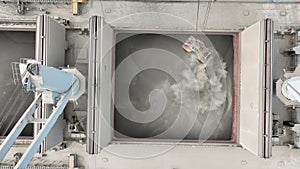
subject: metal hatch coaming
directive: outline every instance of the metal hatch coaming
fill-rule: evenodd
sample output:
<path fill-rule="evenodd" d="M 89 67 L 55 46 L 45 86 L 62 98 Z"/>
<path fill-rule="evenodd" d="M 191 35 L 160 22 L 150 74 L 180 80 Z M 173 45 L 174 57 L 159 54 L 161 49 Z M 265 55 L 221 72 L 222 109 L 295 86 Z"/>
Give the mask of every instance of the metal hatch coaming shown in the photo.
<path fill-rule="evenodd" d="M 88 153 L 92 154 L 96 154 L 100 152 L 101 148 L 105 147 L 110 143 L 119 141 L 114 136 L 114 118 L 114 111 L 112 106 L 114 93 L 114 77 L 113 75 L 114 65 L 116 61 L 112 52 L 116 52 L 113 46 L 113 41 L 116 38 L 114 32 L 117 30 L 114 30 L 108 25 L 104 23 L 101 17 L 93 16 L 90 20 L 90 39 L 89 60 L 88 101 L 87 144 L 86 148 Z M 234 97 L 237 97 L 236 93 L 237 85 L 237 57 L 236 57 L 238 45 L 238 36 L 236 32 L 213 32 L 212 35 L 229 35 L 233 37 L 234 55 L 234 82 L 233 93 Z M 232 132 L 233 133 L 232 140 L 228 140 L 216 141 L 215 145 L 224 144 L 235 144 L 237 135 L 235 131 L 237 128 L 236 119 L 233 119 Z M 237 112 L 237 107 L 236 98 L 233 98 L 234 102 L 233 106 L 233 117 L 236 118 L 237 116 L 234 112 Z M 145 141 L 145 139 L 140 139 L 138 140 L 132 138 L 124 142 L 129 143 Z M 197 33 L 195 32 L 181 32 L 173 32 L 175 34 L 183 34 L 187 35 L 190 33 Z M 173 142 L 177 140 L 156 140 L 162 142 Z M 164 34 L 171 33 L 172 31 L 162 31 L 160 33 Z M 150 144 L 154 140 L 148 140 Z M 142 33 L 140 29 L 137 33 Z M 136 30 L 128 30 L 132 32 Z"/>
<path fill-rule="evenodd" d="M 36 38 L 36 51 L 35 55 L 37 61 L 40 61 L 44 65 L 58 68 L 65 66 L 65 27 L 52 19 L 46 15 L 39 15 L 37 19 Z M 39 152 L 42 153 L 63 141 L 63 131 L 65 124 L 62 114 L 57 121 L 42 144 L 41 144 Z M 46 105 L 42 102 L 42 107 L 35 112 L 35 118 L 48 118 L 52 110 L 51 105 Z M 44 124 L 34 124 L 34 136 L 36 136 L 41 129 Z"/>
<path fill-rule="evenodd" d="M 271 64 L 271 38 L 272 22 L 269 20 L 264 20 L 248 28 L 241 33 L 240 80 L 240 84 L 239 93 L 241 98 L 239 98 L 240 111 L 239 118 L 239 143 L 245 148 L 251 152 L 261 157 L 268 158 L 271 154 L 271 141 L 270 137 L 271 129 L 271 115 L 270 90 L 272 87 L 270 81 L 271 74 L 270 70 Z M 102 148 L 109 144 L 112 140 L 111 118 L 112 100 L 111 91 L 112 93 L 112 55 L 110 45 L 112 45 L 112 29 L 108 26 L 109 30 L 103 31 L 105 25 L 102 18 L 94 16 L 90 21 L 90 30 L 95 33 L 90 34 L 90 46 L 95 45 L 90 48 L 90 60 L 89 71 L 94 73 L 89 73 L 89 80 L 88 127 L 88 138 L 87 151 L 92 154 L 97 154 Z M 106 43 L 102 43 L 104 39 L 109 41 Z M 249 84 L 251 84 L 252 89 L 249 90 Z M 94 100 L 94 106 L 90 103 Z M 91 87 L 95 87 L 94 91 Z"/>
<path fill-rule="evenodd" d="M 90 154 L 98 154 L 102 148 L 107 146 L 111 142 L 112 138 L 111 124 L 112 98 L 112 72 L 113 68 L 112 59 L 113 31 L 109 25 L 104 22 L 102 17 L 98 16 L 91 16 L 89 23 L 90 33 L 88 77 L 88 102 L 87 107 L 88 111 L 87 118 L 87 132 L 86 151 Z"/>
<path fill-rule="evenodd" d="M 269 158 L 271 155 L 271 112 L 271 92 L 272 86 L 271 63 L 272 27 L 272 20 L 266 19 L 255 24 L 245 29 L 241 34 L 241 40 L 240 71 L 240 89 L 239 94 L 240 98 L 239 105 L 240 103 L 239 118 L 239 128 L 240 132 L 239 139 L 240 144 L 246 149 L 260 157 Z"/>

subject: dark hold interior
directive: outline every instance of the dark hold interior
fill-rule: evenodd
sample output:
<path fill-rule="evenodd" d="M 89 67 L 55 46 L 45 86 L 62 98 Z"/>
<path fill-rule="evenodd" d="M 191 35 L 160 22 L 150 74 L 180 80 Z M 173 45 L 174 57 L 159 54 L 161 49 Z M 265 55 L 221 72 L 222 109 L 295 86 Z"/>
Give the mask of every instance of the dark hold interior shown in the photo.
<path fill-rule="evenodd" d="M 34 58 L 35 54 L 35 32 L 29 31 L 0 31 L 0 55 L 1 59 L 0 66 L 0 108 L 1 106 L 0 115 L 0 136 L 7 136 L 12 128 L 26 109 L 30 105 L 33 100 L 34 95 L 31 93 L 26 93 L 22 90 L 21 86 L 16 86 L 13 81 L 12 71 L 11 66 L 11 62 L 18 62 L 20 58 Z M 33 125 L 29 124 L 23 131 L 19 136 L 33 136 Z"/>
<path fill-rule="evenodd" d="M 136 33 L 120 32 L 116 34 L 115 59 L 115 68 L 127 57 L 131 54 L 137 51 L 148 48 L 160 48 L 171 52 L 179 56 L 185 56 L 186 52 L 181 47 L 182 43 L 192 34 L 172 34 Z M 178 107 L 171 102 L 172 98 L 168 98 L 167 107 L 161 116 L 152 122 L 146 123 L 139 123 L 128 120 L 114 108 L 113 123 L 114 121 L 114 135 L 115 139 L 123 139 L 127 138 L 142 139 L 153 137 L 163 132 L 171 126 L 178 114 Z M 176 83 L 174 79 L 165 72 L 155 69 L 147 69 L 137 74 L 135 78 L 135 82 L 130 84 L 129 93 L 130 99 L 136 109 L 141 111 L 146 110 L 149 108 L 148 96 L 150 91 L 157 87 L 162 82 L 168 81 L 168 83 L 172 84 Z M 233 36 L 229 35 L 215 35 L 211 34 L 206 36 L 219 54 L 221 59 L 226 63 L 226 69 L 228 73 L 227 79 L 230 83 L 229 92 L 232 93 L 233 68 L 234 64 L 233 60 L 234 56 Z M 228 106 L 224 112 L 221 120 L 217 128 L 208 140 L 225 140 L 227 141 L 232 139 L 232 106 Z M 199 136 L 204 122 L 208 114 L 204 113 L 205 114 L 199 114 L 195 123 L 189 133 L 185 136 L 184 140 L 199 140 Z M 158 139 L 182 139 L 174 137 L 171 134 Z M 232 99 L 230 96 L 226 99 Z M 192 35 L 196 37 L 200 35 Z M 115 96 L 119 94 L 115 92 Z"/>

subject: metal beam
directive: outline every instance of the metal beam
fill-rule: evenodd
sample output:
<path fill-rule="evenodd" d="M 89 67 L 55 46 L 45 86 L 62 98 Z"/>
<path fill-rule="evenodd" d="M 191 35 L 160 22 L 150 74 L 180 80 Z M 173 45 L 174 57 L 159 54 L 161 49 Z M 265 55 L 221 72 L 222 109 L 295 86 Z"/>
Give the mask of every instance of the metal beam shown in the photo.
<path fill-rule="evenodd" d="M 264 101 L 264 105 L 263 109 L 264 113 L 263 118 L 264 118 L 263 123 L 263 146 L 264 144 L 263 157 L 266 158 L 270 158 L 272 155 L 272 103 L 272 87 L 273 89 L 272 82 L 272 57 L 273 27 L 273 21 L 269 19 L 266 19 L 265 22 L 264 53 L 264 68 L 265 79 L 263 79 L 264 91 L 264 97 L 263 95 Z"/>
<path fill-rule="evenodd" d="M 98 118 L 99 120 L 98 114 L 96 111 L 97 90 L 99 71 L 98 73 L 99 58 L 99 54 L 100 46 L 98 36 L 99 38 L 99 29 L 101 29 L 101 18 L 98 16 L 92 16 L 89 21 L 90 33 L 89 55 L 88 77 L 88 90 L 87 119 L 87 132 L 86 151 L 90 154 L 97 154 L 98 152 L 98 140 L 97 142 L 98 134 Z"/>

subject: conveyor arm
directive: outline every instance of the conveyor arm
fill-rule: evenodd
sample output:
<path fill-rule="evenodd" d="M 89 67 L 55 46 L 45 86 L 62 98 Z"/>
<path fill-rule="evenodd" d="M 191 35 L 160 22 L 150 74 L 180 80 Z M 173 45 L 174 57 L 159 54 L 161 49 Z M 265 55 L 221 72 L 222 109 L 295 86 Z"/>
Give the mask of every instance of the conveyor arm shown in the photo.
<path fill-rule="evenodd" d="M 75 82 L 71 88 L 67 93 L 62 95 L 61 99 L 58 101 L 57 106 L 53 111 L 53 112 L 47 120 L 47 121 L 37 136 L 33 141 L 22 157 L 17 164 L 14 169 L 25 169 L 38 149 L 40 145 L 45 138 L 48 134 L 63 111 L 68 102 L 68 100 L 72 97 L 74 93 L 76 93 L 79 88 L 79 83 L 80 82 L 76 81 Z"/>
<path fill-rule="evenodd" d="M 21 76 L 17 79 L 21 80 L 23 87 L 27 92 L 32 91 L 40 93 L 37 97 L 24 113 L 12 130 L 1 145 L 0 150 L 0 161 L 2 161 L 5 156 L 27 124 L 32 123 L 45 123 L 43 127 L 38 134 L 34 139 L 31 144 L 18 162 L 14 169 L 25 169 L 34 155 L 37 151 L 40 145 L 46 137 L 54 125 L 66 106 L 71 97 L 75 95 L 79 89 L 80 85 L 80 81 L 75 75 L 75 74 L 54 68 L 44 66 L 29 60 L 25 60 L 25 63 L 23 60 L 19 63 L 13 63 L 13 68 L 20 68 L 13 70 L 14 74 Z M 52 104 L 54 108 L 53 107 L 52 113 L 48 119 L 36 119 L 32 116 L 35 111 L 38 107 L 42 100 L 48 104 Z"/>

